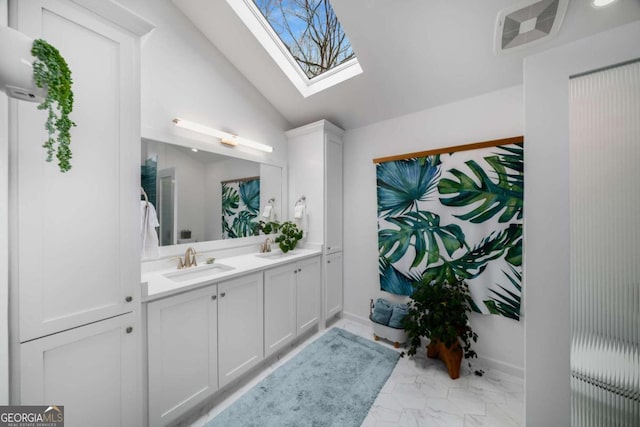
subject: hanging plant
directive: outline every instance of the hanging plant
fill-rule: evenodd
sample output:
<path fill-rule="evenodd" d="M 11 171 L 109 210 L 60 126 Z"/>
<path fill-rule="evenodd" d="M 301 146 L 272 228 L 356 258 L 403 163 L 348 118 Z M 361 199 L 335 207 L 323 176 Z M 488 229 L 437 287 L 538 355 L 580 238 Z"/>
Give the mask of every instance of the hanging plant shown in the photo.
<path fill-rule="evenodd" d="M 41 110 L 47 110 L 48 115 L 45 127 L 49 136 L 43 146 L 47 151 L 47 161 L 51 162 L 55 152 L 58 160 L 58 165 L 61 172 L 67 172 L 71 167 L 70 160 L 73 156 L 70 149 L 71 137 L 71 128 L 77 125 L 68 117 L 73 109 L 73 97 L 71 72 L 66 62 L 57 49 L 42 39 L 37 39 L 33 42 L 31 53 L 36 59 L 33 64 L 33 79 L 38 87 L 47 89 L 47 94 L 42 103 L 37 108 Z"/>

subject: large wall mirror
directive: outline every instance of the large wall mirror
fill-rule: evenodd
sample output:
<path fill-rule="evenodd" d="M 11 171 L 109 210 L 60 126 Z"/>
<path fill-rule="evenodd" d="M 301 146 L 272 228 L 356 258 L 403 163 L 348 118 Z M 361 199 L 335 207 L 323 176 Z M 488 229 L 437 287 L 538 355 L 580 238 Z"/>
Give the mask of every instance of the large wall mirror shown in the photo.
<path fill-rule="evenodd" d="M 141 184 L 151 202 L 156 208 L 160 225 L 158 229 L 160 246 L 246 237 L 254 235 L 257 221 L 270 219 L 262 215 L 270 211 L 272 219 L 276 219 L 281 210 L 282 194 L 282 168 L 187 147 L 143 138 L 141 154 Z"/>

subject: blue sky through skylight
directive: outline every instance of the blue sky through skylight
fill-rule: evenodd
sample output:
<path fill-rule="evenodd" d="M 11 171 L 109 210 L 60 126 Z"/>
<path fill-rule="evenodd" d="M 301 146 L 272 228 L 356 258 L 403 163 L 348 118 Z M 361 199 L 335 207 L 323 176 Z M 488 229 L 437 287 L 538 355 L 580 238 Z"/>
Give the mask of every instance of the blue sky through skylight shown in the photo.
<path fill-rule="evenodd" d="M 309 79 L 317 76 L 355 57 L 349 41 L 340 24 L 328 0 L 253 0 L 256 5 L 271 26 L 286 46 L 289 52 Z"/>

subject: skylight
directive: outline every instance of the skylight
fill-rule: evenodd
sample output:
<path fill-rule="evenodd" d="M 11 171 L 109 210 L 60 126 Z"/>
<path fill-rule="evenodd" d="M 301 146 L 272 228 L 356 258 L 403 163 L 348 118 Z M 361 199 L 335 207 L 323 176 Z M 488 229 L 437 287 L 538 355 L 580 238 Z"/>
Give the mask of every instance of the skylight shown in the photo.
<path fill-rule="evenodd" d="M 253 0 L 267 21 L 279 37 L 305 74 L 310 79 L 319 75 L 355 57 L 349 41 L 345 34 L 339 21 L 328 0 Z"/>
<path fill-rule="evenodd" d="M 227 0 L 233 9 L 299 91 L 306 97 L 332 86 L 361 73 L 362 70 L 340 23 L 328 0 Z"/>

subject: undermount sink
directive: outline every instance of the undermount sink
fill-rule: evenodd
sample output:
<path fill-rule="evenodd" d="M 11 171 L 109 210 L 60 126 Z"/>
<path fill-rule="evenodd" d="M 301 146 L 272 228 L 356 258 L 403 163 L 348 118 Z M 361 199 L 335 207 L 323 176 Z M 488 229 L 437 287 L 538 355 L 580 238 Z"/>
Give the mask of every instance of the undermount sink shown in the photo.
<path fill-rule="evenodd" d="M 200 266 L 163 274 L 164 277 L 176 282 L 184 282 L 203 277 L 211 276 L 216 274 L 232 270 L 235 268 L 218 262 L 213 264 L 207 264 Z"/>
<path fill-rule="evenodd" d="M 294 251 L 290 251 L 285 253 L 280 250 L 271 250 L 273 251 L 269 252 L 255 254 L 255 256 L 263 258 L 272 259 L 278 259 L 288 257 L 296 254 L 296 252 Z"/>

